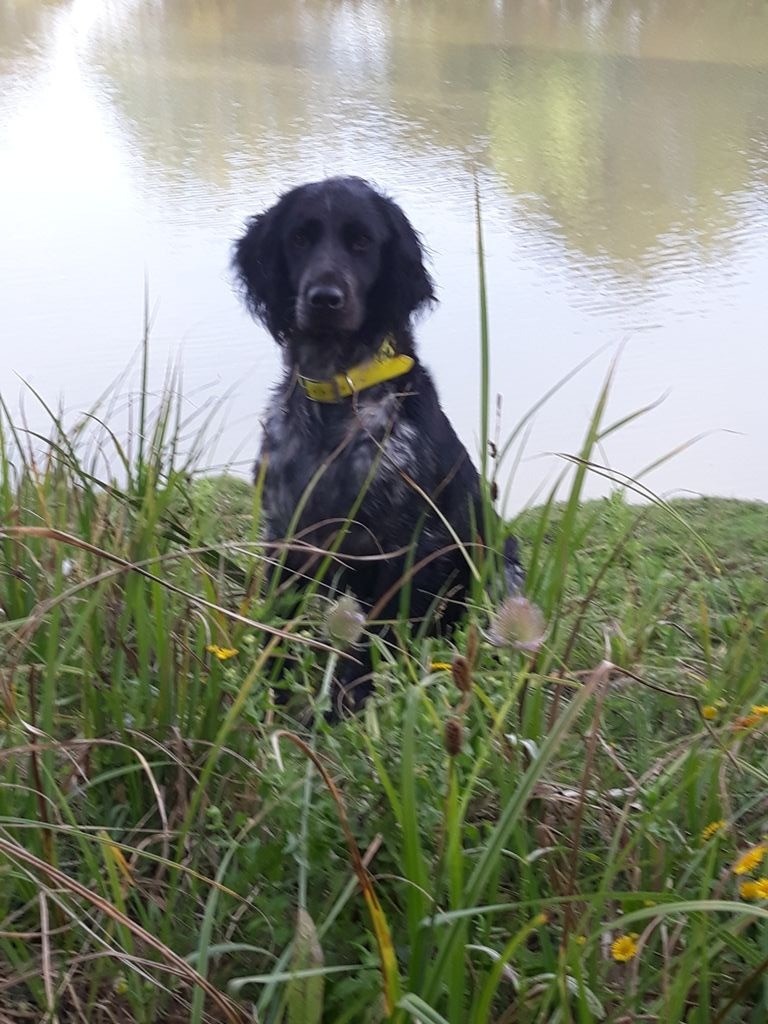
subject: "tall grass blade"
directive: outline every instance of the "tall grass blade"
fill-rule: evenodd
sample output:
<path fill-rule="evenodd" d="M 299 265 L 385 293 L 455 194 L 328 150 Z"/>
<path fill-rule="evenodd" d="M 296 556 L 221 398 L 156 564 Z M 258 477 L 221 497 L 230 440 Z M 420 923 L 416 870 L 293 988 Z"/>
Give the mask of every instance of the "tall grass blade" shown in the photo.
<path fill-rule="evenodd" d="M 293 976 L 287 985 L 287 1024 L 320 1024 L 323 1014 L 324 974 L 321 972 L 313 975 Z M 292 972 L 302 972 L 314 968 L 322 968 L 324 959 L 315 924 L 307 912 L 300 908 L 297 915 L 296 932 L 293 945 Z"/>
<path fill-rule="evenodd" d="M 538 756 L 533 760 L 515 789 L 510 800 L 503 810 L 487 841 L 467 882 L 464 894 L 465 905 L 478 905 L 492 877 L 495 872 L 504 847 L 523 814 L 534 787 L 558 751 L 565 737 L 594 691 L 599 678 L 597 669 L 589 681 L 578 690 L 542 744 Z M 434 1000 L 442 983 L 443 974 L 449 961 L 459 934 L 458 930 L 452 930 L 442 941 L 430 973 L 430 980 L 425 989 L 428 1001 Z"/>

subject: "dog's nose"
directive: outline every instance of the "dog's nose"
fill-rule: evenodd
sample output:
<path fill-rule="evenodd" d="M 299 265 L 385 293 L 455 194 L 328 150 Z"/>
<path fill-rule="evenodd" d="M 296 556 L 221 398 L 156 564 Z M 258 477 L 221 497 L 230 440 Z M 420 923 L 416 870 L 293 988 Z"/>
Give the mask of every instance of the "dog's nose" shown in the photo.
<path fill-rule="evenodd" d="M 336 310 L 341 309 L 344 304 L 344 295 L 340 288 L 329 284 L 314 286 L 308 290 L 307 298 L 310 305 L 313 309 Z"/>

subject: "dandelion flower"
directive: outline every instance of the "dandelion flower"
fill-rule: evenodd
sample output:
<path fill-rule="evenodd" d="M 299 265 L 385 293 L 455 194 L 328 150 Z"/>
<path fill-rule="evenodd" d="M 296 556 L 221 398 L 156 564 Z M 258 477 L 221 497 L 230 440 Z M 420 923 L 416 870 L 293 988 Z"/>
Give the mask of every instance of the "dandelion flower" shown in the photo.
<path fill-rule="evenodd" d="M 633 933 L 620 936 L 611 944 L 611 956 L 616 962 L 625 963 L 633 959 L 637 954 L 638 948 L 636 940 L 637 935 Z"/>
<path fill-rule="evenodd" d="M 753 715 L 760 717 L 768 716 L 768 705 L 753 705 L 751 710 Z"/>
<path fill-rule="evenodd" d="M 518 596 L 507 598 L 498 609 L 492 619 L 488 635 L 490 642 L 496 646 L 507 646 L 521 651 L 534 652 L 540 648 L 544 640 L 546 632 L 546 624 L 543 614 L 539 608 L 524 597 Z"/>
<path fill-rule="evenodd" d="M 234 648 L 220 646 L 215 644 L 209 644 L 206 648 L 207 651 L 215 656 L 218 660 L 223 661 L 229 660 L 238 654 L 238 650 Z"/>
<path fill-rule="evenodd" d="M 749 874 L 762 863 L 768 853 L 768 846 L 761 844 L 748 850 L 740 856 L 734 864 L 732 868 L 733 873 L 737 875 L 742 875 Z"/>
<path fill-rule="evenodd" d="M 718 714 L 718 709 L 715 705 L 709 704 L 703 706 L 701 709 L 701 713 L 703 718 L 709 721 L 714 720 Z"/>
<path fill-rule="evenodd" d="M 359 604 L 350 596 L 345 594 L 332 604 L 326 615 L 325 622 L 326 631 L 330 639 L 340 647 L 344 648 L 355 645 L 361 638 L 365 623 L 365 617 Z"/>
<path fill-rule="evenodd" d="M 451 671 L 451 665 L 449 662 L 439 661 L 432 661 L 430 664 L 430 672 L 445 671 Z"/>
<path fill-rule="evenodd" d="M 722 831 L 726 828 L 727 822 L 723 819 L 711 821 L 702 831 L 701 834 L 701 841 L 706 842 L 718 833 Z"/>
<path fill-rule="evenodd" d="M 768 877 L 761 877 L 760 879 L 747 881 L 742 883 L 739 888 L 739 892 L 742 898 L 750 900 L 763 900 L 768 899 Z"/>

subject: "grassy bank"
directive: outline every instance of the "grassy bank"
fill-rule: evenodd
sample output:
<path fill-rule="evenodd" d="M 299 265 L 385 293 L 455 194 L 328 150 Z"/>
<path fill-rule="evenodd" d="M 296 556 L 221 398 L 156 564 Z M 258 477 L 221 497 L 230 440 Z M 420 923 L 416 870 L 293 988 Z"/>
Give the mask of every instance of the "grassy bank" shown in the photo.
<path fill-rule="evenodd" d="M 273 704 L 269 682 L 274 656 L 287 657 L 297 705 L 310 705 L 343 653 L 328 648 L 326 604 L 315 598 L 290 622 L 263 592 L 257 493 L 239 480 L 191 480 L 191 467 L 177 456 L 174 410 L 166 403 L 142 431 L 145 443 L 132 453 L 111 439 L 122 483 L 105 482 L 76 431 L 31 446 L 2 415 L 0 440 L 0 1018 L 15 1021 L 424 1021 L 428 1022 L 765 1021 L 768 1010 L 768 910 L 765 853 L 768 698 L 768 507 L 713 499 L 632 507 L 619 496 L 584 504 L 578 470 L 563 500 L 526 513 L 516 525 L 529 571 L 529 593 L 548 623 L 545 644 L 536 654 L 487 642 L 497 609 L 480 601 L 452 646 L 401 633 L 399 646 L 380 651 L 378 697 L 359 719 L 306 729 Z M 752 868 L 737 875 L 738 858 L 751 849 Z"/>

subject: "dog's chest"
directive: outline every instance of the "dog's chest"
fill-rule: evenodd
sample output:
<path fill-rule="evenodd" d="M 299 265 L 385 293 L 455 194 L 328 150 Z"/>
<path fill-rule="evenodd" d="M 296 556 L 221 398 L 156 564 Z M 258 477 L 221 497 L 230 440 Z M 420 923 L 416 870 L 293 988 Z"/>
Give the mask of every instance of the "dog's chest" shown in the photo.
<path fill-rule="evenodd" d="M 407 485 L 402 472 L 415 475 L 417 432 L 402 415 L 399 397 L 390 393 L 376 398 L 360 395 L 356 403 L 345 402 L 337 406 L 319 406 L 302 398 L 284 403 L 278 396 L 267 410 L 260 458 L 266 461 L 264 484 L 264 504 L 269 532 L 272 538 L 286 537 L 292 528 L 300 529 L 330 520 L 346 519 L 353 511 L 356 519 L 382 521 Z"/>

